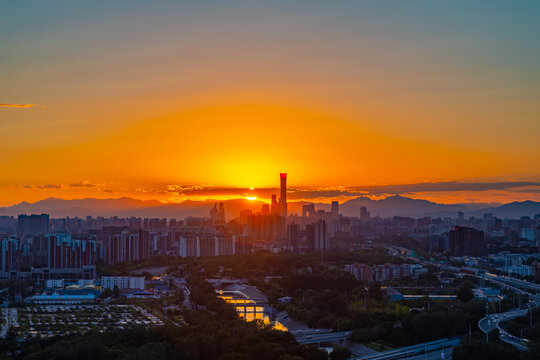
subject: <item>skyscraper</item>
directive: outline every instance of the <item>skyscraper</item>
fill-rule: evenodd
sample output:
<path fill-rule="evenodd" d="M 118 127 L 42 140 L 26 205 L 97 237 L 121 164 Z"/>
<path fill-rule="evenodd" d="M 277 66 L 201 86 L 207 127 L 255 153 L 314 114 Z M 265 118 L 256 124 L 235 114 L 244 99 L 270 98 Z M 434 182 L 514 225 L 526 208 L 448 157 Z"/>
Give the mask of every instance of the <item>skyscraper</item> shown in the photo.
<path fill-rule="evenodd" d="M 276 195 L 274 193 L 271 197 L 271 214 L 279 214 L 280 212 L 279 205 L 276 199 Z"/>
<path fill-rule="evenodd" d="M 299 225 L 297 224 L 289 224 L 287 228 L 288 244 L 289 248 L 293 250 L 293 251 L 297 251 L 298 247 L 298 241 Z"/>
<path fill-rule="evenodd" d="M 12 271 L 17 269 L 17 259 L 18 241 L 15 239 L 4 239 L 0 241 L 0 271 L 4 273 Z"/>
<path fill-rule="evenodd" d="M 368 212 L 366 207 L 361 207 L 360 212 L 360 220 L 364 222 L 369 221 L 370 217 L 370 212 Z"/>
<path fill-rule="evenodd" d="M 315 250 L 326 251 L 329 247 L 328 239 L 326 235 L 327 227 L 326 221 L 319 219 L 314 225 L 314 246 Z"/>
<path fill-rule="evenodd" d="M 18 234 L 35 235 L 39 234 L 46 235 L 49 231 L 49 214 L 43 214 L 39 215 L 18 215 Z"/>
<path fill-rule="evenodd" d="M 219 218 L 219 221 L 224 222 L 225 222 L 225 215 L 224 204 L 225 203 L 221 202 L 219 204 L 219 210 L 218 214 Z"/>
<path fill-rule="evenodd" d="M 280 209 L 280 216 L 282 216 L 286 218 L 288 213 L 287 206 L 287 184 L 286 186 L 287 178 L 287 173 L 280 173 L 281 186 L 280 187 L 280 197 L 279 201 Z"/>
<path fill-rule="evenodd" d="M 460 256 L 483 256 L 486 252 L 486 248 L 484 240 L 484 232 L 476 230 L 477 229 L 466 227 L 455 227 L 455 230 L 450 231 L 450 249 L 453 255 Z"/>
<path fill-rule="evenodd" d="M 333 219 L 337 219 L 339 215 L 339 202 L 337 201 L 332 201 L 331 206 L 331 214 Z"/>

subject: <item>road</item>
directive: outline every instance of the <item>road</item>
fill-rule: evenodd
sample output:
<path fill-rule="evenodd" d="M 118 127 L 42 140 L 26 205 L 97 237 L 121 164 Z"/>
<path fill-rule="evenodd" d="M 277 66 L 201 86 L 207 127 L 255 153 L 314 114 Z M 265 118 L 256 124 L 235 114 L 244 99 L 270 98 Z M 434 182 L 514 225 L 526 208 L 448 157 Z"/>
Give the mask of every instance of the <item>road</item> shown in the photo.
<path fill-rule="evenodd" d="M 330 342 L 344 340 L 348 339 L 352 333 L 350 330 L 345 332 L 335 332 L 319 334 L 307 335 L 299 335 L 295 336 L 298 343 L 303 344 L 315 344 L 325 342 Z"/>
<path fill-rule="evenodd" d="M 528 350 L 527 346 L 523 345 L 521 339 L 507 332 L 501 328 L 500 324 L 505 321 L 518 317 L 527 315 L 529 309 L 514 309 L 504 313 L 493 314 L 483 318 L 479 321 L 478 325 L 481 331 L 485 333 L 493 330 L 498 329 L 499 333 L 500 340 L 514 346 L 520 350 L 524 351 Z"/>
<path fill-rule="evenodd" d="M 484 318 L 479 321 L 478 325 L 481 331 L 485 333 L 497 328 L 499 331 L 501 341 L 503 341 L 515 347 L 520 350 L 529 350 L 523 343 L 521 339 L 508 333 L 500 327 L 500 323 L 515 317 L 527 315 L 528 309 L 512 309 L 510 311 L 493 315 L 488 318 Z M 519 294 L 527 294 L 534 308 L 540 306 L 540 296 L 536 293 L 540 291 L 540 284 L 531 283 L 526 281 L 505 276 L 488 273 L 478 273 L 475 276 L 497 284 L 503 287 L 509 288 Z M 443 270 L 454 272 L 460 272 L 460 268 L 444 265 L 437 262 L 425 261 L 412 257 L 412 250 L 405 248 L 394 246 L 387 246 L 388 249 L 391 254 L 420 263 L 424 265 L 433 265 L 438 267 Z"/>
<path fill-rule="evenodd" d="M 513 285 L 513 286 L 521 288 L 524 288 L 535 291 L 540 291 L 540 284 L 531 283 L 526 281 L 506 276 L 497 275 L 489 273 L 484 273 L 485 277 L 489 279 L 494 279 L 498 281 Z"/>
<path fill-rule="evenodd" d="M 482 318 L 478 323 L 479 329 L 485 333 L 493 330 L 500 328 L 499 324 L 504 321 L 509 320 L 513 318 L 526 315 L 528 311 L 527 309 L 514 309 L 507 312 L 503 313 L 492 314 L 487 317 Z"/>
<path fill-rule="evenodd" d="M 360 357 L 354 358 L 350 360 L 391 360 L 408 358 L 406 359 L 450 359 L 451 357 L 452 349 L 460 343 L 461 337 L 454 337 L 456 338 L 445 339 L 441 339 L 434 341 L 400 348 Z"/>

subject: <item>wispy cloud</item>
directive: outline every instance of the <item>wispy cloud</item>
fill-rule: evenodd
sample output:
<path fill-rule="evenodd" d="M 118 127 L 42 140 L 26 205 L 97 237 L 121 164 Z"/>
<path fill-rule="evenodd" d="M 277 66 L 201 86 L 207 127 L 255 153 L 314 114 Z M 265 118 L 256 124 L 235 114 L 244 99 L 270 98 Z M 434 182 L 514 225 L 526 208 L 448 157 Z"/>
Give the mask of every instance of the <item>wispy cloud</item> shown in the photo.
<path fill-rule="evenodd" d="M 288 198 L 291 200 L 305 200 L 327 198 L 370 196 L 406 195 L 423 192 L 467 192 L 500 191 L 521 191 L 534 193 L 540 185 L 540 182 L 505 182 L 489 183 L 485 182 L 473 183 L 449 182 L 427 182 L 425 183 L 386 185 L 381 185 L 323 188 L 307 188 L 289 187 L 288 192 Z M 234 188 L 216 187 L 201 185 L 168 185 L 167 190 L 168 193 L 188 198 L 193 196 L 209 198 L 221 196 L 256 196 L 260 198 L 269 198 L 273 194 L 279 195 L 279 188 L 258 188 L 254 189 L 244 188 Z"/>
<path fill-rule="evenodd" d="M 363 186 L 348 188 L 349 191 L 364 191 L 371 194 L 401 194 L 414 192 L 437 191 L 477 191 L 500 190 L 506 190 L 519 188 L 540 186 L 540 182 L 529 181 L 515 182 L 492 182 L 494 183 L 484 182 L 471 183 L 453 182 L 430 182 L 410 184 L 385 185 Z"/>
<path fill-rule="evenodd" d="M 36 104 L 16 104 L 0 103 L 0 107 L 18 108 L 28 108 L 36 106 Z"/>
<path fill-rule="evenodd" d="M 60 189 L 61 187 L 61 185 L 53 184 L 48 184 L 46 185 L 42 185 L 36 187 L 39 189 Z"/>
<path fill-rule="evenodd" d="M 70 187 L 79 188 L 85 187 L 90 188 L 94 188 L 98 186 L 87 181 L 85 181 L 83 182 L 69 184 Z"/>

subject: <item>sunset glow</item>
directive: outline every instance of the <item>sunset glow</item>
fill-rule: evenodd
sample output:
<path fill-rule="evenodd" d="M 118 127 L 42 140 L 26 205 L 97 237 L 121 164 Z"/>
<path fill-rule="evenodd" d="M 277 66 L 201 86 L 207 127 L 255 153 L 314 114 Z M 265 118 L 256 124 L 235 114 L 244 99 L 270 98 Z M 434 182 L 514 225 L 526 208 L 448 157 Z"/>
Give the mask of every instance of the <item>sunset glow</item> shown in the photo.
<path fill-rule="evenodd" d="M 197 186 L 225 189 L 249 189 L 251 196 L 268 202 L 269 196 L 258 194 L 256 190 L 275 186 L 274 175 L 284 169 L 291 174 L 290 185 L 303 190 L 346 187 L 448 182 L 485 182 L 540 181 L 538 134 L 540 130 L 540 86 L 536 63 L 540 51 L 525 40 L 538 29 L 538 21 L 527 21 L 534 12 L 516 7 L 500 12 L 471 4 L 466 20 L 458 8 L 421 7 L 425 18 L 439 17 L 437 24 L 416 21 L 417 12 L 402 3 L 391 7 L 320 4 L 321 8 L 256 4 L 227 8 L 223 3 L 211 8 L 180 3 L 164 6 L 152 17 L 144 18 L 151 5 L 138 2 L 128 13 L 97 4 L 79 21 L 62 21 L 69 17 L 42 6 L 24 10 L 13 4 L 0 15 L 0 33 L 4 43 L 0 66 L 0 148 L 0 206 L 53 197 L 72 199 L 88 197 L 154 199 L 165 202 L 244 197 L 242 192 L 195 194 L 169 190 L 169 186 Z M 538 184 L 524 189 L 497 189 L 498 193 L 477 191 L 440 193 L 412 192 L 438 201 L 539 199 Z M 509 32 L 500 28 L 500 19 L 519 19 Z M 64 8 L 65 13 L 80 13 L 76 5 Z M 459 17 L 461 32 L 449 31 Z M 145 18 L 144 29 L 130 19 Z M 25 21 L 34 15 L 41 19 L 35 23 Z"/>

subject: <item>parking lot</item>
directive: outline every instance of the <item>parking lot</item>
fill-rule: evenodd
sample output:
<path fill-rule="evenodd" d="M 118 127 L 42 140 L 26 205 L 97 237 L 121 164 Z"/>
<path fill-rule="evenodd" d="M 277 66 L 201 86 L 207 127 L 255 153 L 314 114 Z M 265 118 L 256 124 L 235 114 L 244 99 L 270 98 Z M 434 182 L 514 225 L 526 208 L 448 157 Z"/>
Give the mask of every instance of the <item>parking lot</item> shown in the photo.
<path fill-rule="evenodd" d="M 10 327 L 17 332 L 17 337 L 22 339 L 39 336 L 44 337 L 62 336 L 73 334 L 81 334 L 93 329 L 100 331 L 109 330 L 115 328 L 122 329 L 128 327 L 140 325 L 148 326 L 164 324 L 161 320 L 137 306 L 131 305 L 32 305 L 17 309 L 16 321 L 11 320 Z"/>

